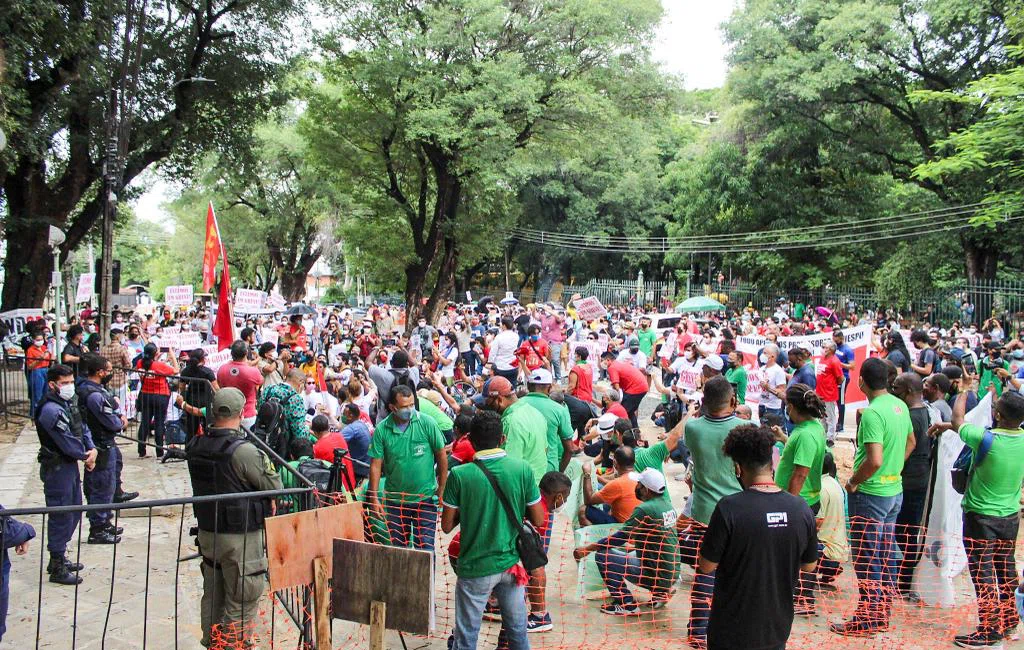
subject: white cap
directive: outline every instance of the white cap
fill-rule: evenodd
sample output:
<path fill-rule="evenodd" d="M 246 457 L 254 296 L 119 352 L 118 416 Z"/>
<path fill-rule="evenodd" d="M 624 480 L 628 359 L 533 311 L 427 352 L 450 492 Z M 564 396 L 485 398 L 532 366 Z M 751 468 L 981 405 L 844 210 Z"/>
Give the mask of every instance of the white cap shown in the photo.
<path fill-rule="evenodd" d="M 717 354 L 713 354 L 704 359 L 704 364 L 710 367 L 714 370 L 718 371 L 722 371 L 724 364 L 722 359 L 720 355 Z"/>
<path fill-rule="evenodd" d="M 536 368 L 530 375 L 527 381 L 528 383 L 542 385 L 549 385 L 553 383 L 553 378 L 551 372 L 544 368 Z"/>
<path fill-rule="evenodd" d="M 618 417 L 613 413 L 605 413 L 598 418 L 597 426 L 600 433 L 604 434 L 609 433 L 613 430 Z"/>
<path fill-rule="evenodd" d="M 664 493 L 666 488 L 666 481 L 664 475 L 659 471 L 653 468 L 647 468 L 639 474 L 637 479 L 638 483 L 655 493 L 660 494 Z"/>

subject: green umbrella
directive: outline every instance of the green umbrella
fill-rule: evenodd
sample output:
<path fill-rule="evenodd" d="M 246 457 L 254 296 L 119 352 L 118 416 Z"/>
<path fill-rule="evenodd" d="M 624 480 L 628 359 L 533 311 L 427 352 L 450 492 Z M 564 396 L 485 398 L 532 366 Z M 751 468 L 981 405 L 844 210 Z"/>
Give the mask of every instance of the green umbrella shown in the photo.
<path fill-rule="evenodd" d="M 725 306 L 712 298 L 701 296 L 689 298 L 676 306 L 676 312 L 681 313 L 694 313 L 716 311 L 725 311 Z"/>

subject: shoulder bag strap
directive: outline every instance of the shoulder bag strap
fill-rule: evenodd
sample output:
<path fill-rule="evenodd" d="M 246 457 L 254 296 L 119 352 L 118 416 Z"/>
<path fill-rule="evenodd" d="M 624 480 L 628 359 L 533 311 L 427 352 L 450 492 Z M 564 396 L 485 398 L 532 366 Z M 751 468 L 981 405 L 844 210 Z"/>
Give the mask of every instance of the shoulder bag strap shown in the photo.
<path fill-rule="evenodd" d="M 483 462 L 475 459 L 474 463 L 484 474 L 487 478 L 502 504 L 505 511 L 514 530 L 517 530 L 522 524 L 521 520 L 517 518 L 511 505 L 506 496 L 499 486 L 496 478 L 492 472 L 486 468 Z"/>
<path fill-rule="evenodd" d="M 994 442 L 994 434 L 990 428 L 986 428 L 984 434 L 983 438 L 979 446 L 977 455 L 973 464 L 972 470 L 978 467 L 985 458 L 990 450 Z"/>

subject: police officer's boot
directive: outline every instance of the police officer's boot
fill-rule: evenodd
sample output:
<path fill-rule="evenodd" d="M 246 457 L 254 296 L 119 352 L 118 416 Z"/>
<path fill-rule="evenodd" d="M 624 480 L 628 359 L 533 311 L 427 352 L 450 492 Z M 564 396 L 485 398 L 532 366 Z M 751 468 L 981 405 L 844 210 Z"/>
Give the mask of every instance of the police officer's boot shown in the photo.
<path fill-rule="evenodd" d="M 116 536 L 122 535 L 124 531 L 123 527 L 117 526 L 111 523 L 107 523 L 104 529 L 108 531 L 112 534 Z"/>
<path fill-rule="evenodd" d="M 51 554 L 47 570 L 49 574 L 49 581 L 53 583 L 65 585 L 74 585 L 81 584 L 82 578 L 76 572 L 82 568 L 82 564 L 70 563 L 64 555 Z"/>
<path fill-rule="evenodd" d="M 88 544 L 116 544 L 120 542 L 121 538 L 106 527 L 96 528 L 91 529 L 87 541 Z"/>

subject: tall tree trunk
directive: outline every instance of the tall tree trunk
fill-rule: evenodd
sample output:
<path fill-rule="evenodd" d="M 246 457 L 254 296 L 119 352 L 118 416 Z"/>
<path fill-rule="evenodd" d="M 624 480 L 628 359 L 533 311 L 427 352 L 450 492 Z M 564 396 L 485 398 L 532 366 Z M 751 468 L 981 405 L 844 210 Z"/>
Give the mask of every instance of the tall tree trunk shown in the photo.
<path fill-rule="evenodd" d="M 286 300 L 291 302 L 300 301 L 305 298 L 307 273 L 304 269 L 296 270 L 286 270 L 282 269 L 280 275 L 281 294 Z"/>
<path fill-rule="evenodd" d="M 454 277 L 458 259 L 458 253 L 455 239 L 445 237 L 444 242 L 443 252 L 438 271 L 436 283 L 431 293 L 424 310 L 429 322 L 433 323 L 437 322 L 443 309 L 450 298 L 454 284 Z"/>
<path fill-rule="evenodd" d="M 427 271 L 426 265 L 419 263 L 414 263 L 406 266 L 405 271 L 406 279 L 404 296 L 406 305 L 406 319 L 405 334 L 410 334 L 421 313 L 423 313 L 422 301 Z"/>

